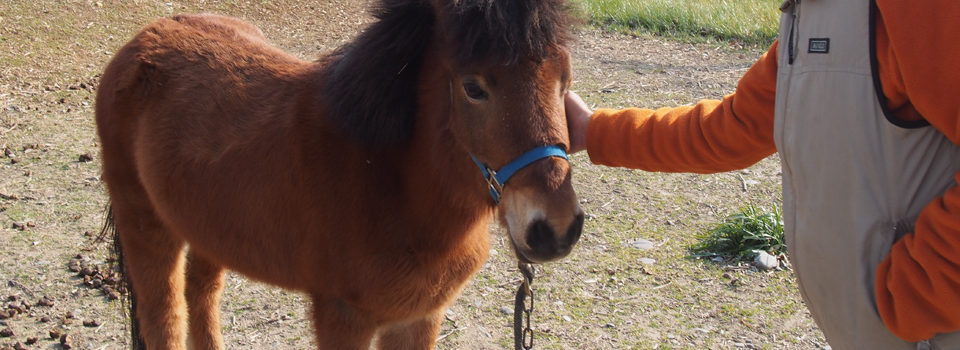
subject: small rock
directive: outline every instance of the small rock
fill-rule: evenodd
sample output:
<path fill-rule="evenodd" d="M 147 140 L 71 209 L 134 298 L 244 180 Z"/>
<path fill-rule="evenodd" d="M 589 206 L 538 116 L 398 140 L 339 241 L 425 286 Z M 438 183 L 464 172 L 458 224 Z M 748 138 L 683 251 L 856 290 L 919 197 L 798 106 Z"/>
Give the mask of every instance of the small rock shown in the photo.
<path fill-rule="evenodd" d="M 12 164 L 16 164 L 20 162 L 19 158 L 15 157 L 9 157 L 10 159 L 10 163 Z"/>
<path fill-rule="evenodd" d="M 723 257 L 717 256 L 711 259 L 711 261 L 719 263 L 724 261 Z"/>
<path fill-rule="evenodd" d="M 14 332 L 8 327 L 1 330 L 0 331 L 0 337 L 10 337 L 14 335 Z"/>
<path fill-rule="evenodd" d="M 40 318 L 40 322 L 45 323 L 47 323 L 51 321 L 51 318 L 47 316 L 43 316 Z"/>
<path fill-rule="evenodd" d="M 8 311 L 6 310 L 0 310 L 0 320 L 4 320 L 9 318 L 12 317 Z M 14 314 L 13 316 L 15 316 Z"/>
<path fill-rule="evenodd" d="M 765 252 L 761 251 L 754 259 L 754 262 L 757 267 L 762 270 L 770 270 L 776 268 L 779 264 L 779 260 L 775 257 Z"/>
<path fill-rule="evenodd" d="M 17 300 L 17 296 L 15 295 L 10 295 L 8 298 L 9 301 L 15 301 Z"/>
<path fill-rule="evenodd" d="M 81 269 L 79 273 L 83 276 L 89 276 L 94 274 L 94 270 L 90 267 L 89 266 Z"/>
<path fill-rule="evenodd" d="M 512 308 L 505 306 L 504 306 L 500 308 L 501 313 L 502 313 L 506 315 L 512 315 L 514 314 L 514 310 Z"/>
<path fill-rule="evenodd" d="M 11 303 L 7 305 L 7 308 L 12 310 L 16 310 L 18 314 L 22 314 L 26 311 L 21 305 L 13 303 Z"/>
<path fill-rule="evenodd" d="M 13 349 L 16 350 L 26 350 L 27 348 L 19 342 L 18 342 L 14 344 Z"/>
<path fill-rule="evenodd" d="M 569 316 L 565 315 L 564 315 L 561 317 L 564 321 L 569 322 L 571 321 L 571 318 Z"/>
<path fill-rule="evenodd" d="M 642 258 L 638 261 L 642 264 L 647 265 L 651 265 L 656 263 L 656 260 L 651 258 Z"/>
<path fill-rule="evenodd" d="M 25 224 L 21 222 L 15 222 L 12 224 L 12 228 L 17 230 L 24 231 L 26 228 Z"/>
<path fill-rule="evenodd" d="M 745 344 L 744 343 L 736 342 L 734 344 L 735 347 L 740 348 L 744 348 L 745 346 Z"/>
<path fill-rule="evenodd" d="M 654 244 L 651 241 L 643 239 L 639 239 L 635 241 L 632 244 L 634 248 L 642 250 L 648 250 L 654 248 Z"/>
<path fill-rule="evenodd" d="M 51 307 L 54 306 L 54 300 L 47 296 L 42 297 L 37 303 L 38 307 L 39 306 Z"/>
<path fill-rule="evenodd" d="M 72 340 L 69 334 L 63 334 L 60 338 L 60 343 L 63 348 L 63 349 L 67 350 L 72 349 Z"/>
<path fill-rule="evenodd" d="M 61 330 L 55 328 L 49 331 L 49 335 L 51 339 L 60 339 L 61 335 L 62 335 Z"/>
<path fill-rule="evenodd" d="M 81 162 L 89 162 L 93 160 L 93 157 L 91 153 L 90 152 L 86 152 L 88 153 L 81 154 L 78 159 L 80 163 Z"/>
<path fill-rule="evenodd" d="M 37 337 L 28 337 L 26 341 L 27 346 L 28 345 L 32 345 L 36 343 L 40 339 Z"/>
<path fill-rule="evenodd" d="M 97 320 L 96 319 L 93 319 L 89 320 L 85 320 L 83 321 L 83 325 L 87 327 L 96 327 L 100 326 L 101 323 Z"/>
<path fill-rule="evenodd" d="M 606 323 L 605 326 L 607 328 L 615 328 L 615 325 L 612 323 Z"/>

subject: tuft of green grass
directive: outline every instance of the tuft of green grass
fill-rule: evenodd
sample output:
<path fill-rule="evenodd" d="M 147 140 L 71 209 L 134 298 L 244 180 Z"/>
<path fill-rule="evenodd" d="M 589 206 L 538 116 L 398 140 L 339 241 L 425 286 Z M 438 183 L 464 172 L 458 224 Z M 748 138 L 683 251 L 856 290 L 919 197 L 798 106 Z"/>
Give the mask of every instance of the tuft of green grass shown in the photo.
<path fill-rule="evenodd" d="M 716 256 L 741 259 L 752 257 L 761 251 L 765 251 L 775 256 L 787 253 L 787 246 L 785 242 L 781 207 L 774 205 L 772 212 L 768 212 L 765 208 L 749 205 L 736 213 L 727 217 L 713 228 L 696 236 L 697 242 L 686 247 L 692 253 L 687 257 L 694 258 Z"/>
<path fill-rule="evenodd" d="M 575 0 L 581 7 L 592 24 L 626 32 L 649 31 L 679 39 L 693 39 L 712 38 L 726 41 L 737 40 L 745 43 L 769 45 L 777 38 L 780 0 L 722 0 L 718 1 L 698 0 Z"/>

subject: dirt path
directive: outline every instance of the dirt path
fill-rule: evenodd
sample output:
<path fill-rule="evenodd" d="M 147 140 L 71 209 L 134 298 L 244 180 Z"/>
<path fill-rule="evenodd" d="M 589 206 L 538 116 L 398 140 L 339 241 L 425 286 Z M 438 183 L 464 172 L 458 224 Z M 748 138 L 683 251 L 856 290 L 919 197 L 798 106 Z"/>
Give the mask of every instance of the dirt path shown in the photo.
<path fill-rule="evenodd" d="M 0 157 L 0 296 L 4 312 L 29 305 L 23 313 L 0 321 L 0 329 L 9 327 L 15 335 L 0 338 L 0 344 L 26 343 L 31 336 L 39 340 L 26 348 L 59 348 L 48 332 L 55 329 L 70 335 L 74 349 L 125 349 L 127 327 L 119 304 L 100 288 L 92 288 L 70 268 L 70 261 L 81 253 L 85 266 L 107 266 L 107 245 L 95 241 L 106 199 L 99 177 L 99 152 L 92 119 L 96 77 L 113 52 L 150 18 L 184 12 L 214 12 L 238 16 L 259 26 L 272 43 L 307 60 L 349 41 L 368 20 L 365 1 L 326 1 L 321 4 L 292 1 L 152 1 L 40 0 L 0 4 L 0 151 L 10 150 Z M 578 191 L 589 217 L 583 239 L 573 255 L 562 262 L 544 266 L 536 282 L 537 306 L 534 316 L 538 349 L 686 348 L 750 348 L 803 349 L 818 348 L 825 343 L 802 304 L 790 271 L 767 273 L 682 258 L 693 234 L 746 203 L 768 205 L 780 201 L 778 159 L 771 158 L 744 172 L 711 175 L 655 174 L 593 166 L 584 153 L 573 157 Z M 673 106 L 728 94 L 761 49 L 735 50 L 727 44 L 687 44 L 583 30 L 572 49 L 575 61 L 575 89 L 596 107 Z M 228 278 L 222 309 L 224 334 L 230 349 L 306 349 L 314 347 L 305 296 L 269 287 L 232 274 Z M 512 347 L 509 309 L 518 275 L 501 231 L 494 228 L 492 257 L 449 311 L 438 347 L 445 349 L 499 349 Z M 644 251 L 633 248 L 632 243 L 641 238 L 653 241 L 656 248 Z M 37 305 L 45 295 L 53 299 L 53 306 Z M 641 258 L 656 259 L 654 264 L 641 263 Z M 746 187 L 744 179 L 758 181 Z"/>

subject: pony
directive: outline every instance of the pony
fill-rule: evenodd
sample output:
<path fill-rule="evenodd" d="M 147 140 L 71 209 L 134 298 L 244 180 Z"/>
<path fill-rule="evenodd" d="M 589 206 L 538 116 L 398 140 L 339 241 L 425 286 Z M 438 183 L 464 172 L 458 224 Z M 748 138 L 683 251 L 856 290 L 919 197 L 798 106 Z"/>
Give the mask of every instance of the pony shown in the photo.
<path fill-rule="evenodd" d="M 581 235 L 584 215 L 571 184 L 571 167 L 563 154 L 570 144 L 562 99 L 572 80 L 568 44 L 572 17 L 565 0 L 381 0 L 373 6 L 374 21 L 352 41 L 315 61 L 304 61 L 269 45 L 260 30 L 238 19 L 210 14 L 172 16 L 149 23 L 118 52 L 103 72 L 94 110 L 102 151 L 102 176 L 110 199 L 108 218 L 128 293 L 134 349 L 223 349 L 219 310 L 225 268 L 269 284 L 304 293 L 311 298 L 311 315 L 319 349 L 432 349 L 447 307 L 486 260 L 489 249 L 489 226 L 495 217 L 505 226 L 515 256 L 524 263 L 543 263 L 567 256 Z"/>

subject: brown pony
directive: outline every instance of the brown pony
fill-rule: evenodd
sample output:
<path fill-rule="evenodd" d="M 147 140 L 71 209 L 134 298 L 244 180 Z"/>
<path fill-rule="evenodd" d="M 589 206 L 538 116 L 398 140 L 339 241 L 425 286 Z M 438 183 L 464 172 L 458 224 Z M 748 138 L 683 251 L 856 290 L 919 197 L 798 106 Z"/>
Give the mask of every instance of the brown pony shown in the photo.
<path fill-rule="evenodd" d="M 103 75 L 96 103 L 96 119 L 102 144 L 103 174 L 112 204 L 110 217 L 132 299 L 134 347 L 153 349 L 186 349 L 223 349 L 218 307 L 226 267 L 263 282 L 306 293 L 312 298 L 312 315 L 320 349 L 366 349 L 375 343 L 382 349 L 423 349 L 433 347 L 445 309 L 488 256 L 490 219 L 498 212 L 519 260 L 538 264 L 567 256 L 580 235 L 584 217 L 571 184 L 571 166 L 560 156 L 543 157 L 517 171 L 496 201 L 491 189 L 471 155 L 486 169 L 500 169 L 527 151 L 544 145 L 563 150 L 569 145 L 562 98 L 572 78 L 567 45 L 569 18 L 564 0 L 380 0 L 374 11 L 377 20 L 352 42 L 315 62 L 302 61 L 269 45 L 257 28 L 236 19 L 212 15 L 177 16 L 150 23 L 116 54 Z"/>

